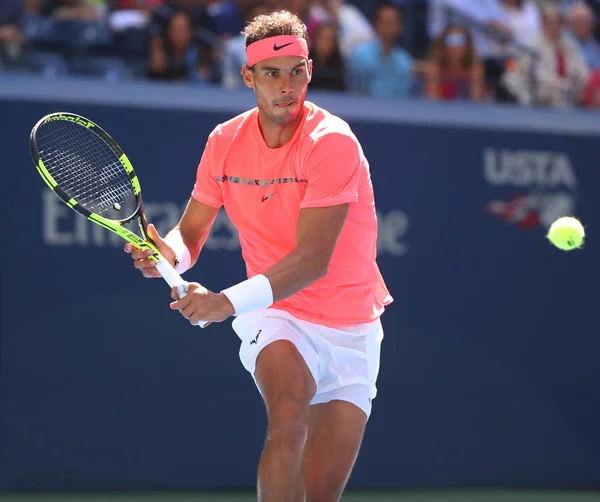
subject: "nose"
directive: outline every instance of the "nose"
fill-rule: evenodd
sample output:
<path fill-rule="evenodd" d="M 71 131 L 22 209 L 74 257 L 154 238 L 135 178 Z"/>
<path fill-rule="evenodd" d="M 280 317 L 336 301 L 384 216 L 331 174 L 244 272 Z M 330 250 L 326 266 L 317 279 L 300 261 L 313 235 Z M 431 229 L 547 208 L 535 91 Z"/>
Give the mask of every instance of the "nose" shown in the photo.
<path fill-rule="evenodd" d="M 281 80 L 281 84 L 280 93 L 283 94 L 288 94 L 292 92 L 293 91 L 291 83 L 291 79 L 290 76 L 282 76 Z"/>

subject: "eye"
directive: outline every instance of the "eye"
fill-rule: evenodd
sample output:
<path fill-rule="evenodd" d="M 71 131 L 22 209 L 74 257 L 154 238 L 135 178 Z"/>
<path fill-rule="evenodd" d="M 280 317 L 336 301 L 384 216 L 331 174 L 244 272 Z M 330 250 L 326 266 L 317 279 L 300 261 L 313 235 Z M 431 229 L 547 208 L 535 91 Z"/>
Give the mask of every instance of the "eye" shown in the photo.
<path fill-rule="evenodd" d="M 296 68 L 298 69 L 294 69 L 293 72 L 294 75 L 299 75 L 303 73 L 304 69 L 302 68 Z"/>
<path fill-rule="evenodd" d="M 267 76 L 273 78 L 278 76 L 278 72 L 274 71 L 269 71 L 268 73 L 267 71 Z"/>

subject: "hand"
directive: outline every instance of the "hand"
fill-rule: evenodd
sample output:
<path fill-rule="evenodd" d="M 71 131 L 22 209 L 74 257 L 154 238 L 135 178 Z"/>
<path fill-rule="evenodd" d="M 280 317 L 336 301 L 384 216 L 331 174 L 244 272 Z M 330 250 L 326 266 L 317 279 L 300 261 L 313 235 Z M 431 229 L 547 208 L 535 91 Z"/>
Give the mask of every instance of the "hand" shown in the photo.
<path fill-rule="evenodd" d="M 134 266 L 142 272 L 143 276 L 148 278 L 155 277 L 162 277 L 156 268 L 156 261 L 148 258 L 155 253 L 152 249 L 138 249 L 130 243 L 126 243 L 124 249 L 125 252 L 131 254 L 134 261 Z M 171 247 L 165 242 L 159 234 L 154 225 L 149 224 L 147 229 L 148 235 L 152 240 L 163 257 L 173 265 L 175 258 L 175 254 Z"/>
<path fill-rule="evenodd" d="M 176 288 L 173 288 L 171 295 L 175 301 L 170 304 L 171 309 L 177 310 L 194 325 L 201 320 L 206 321 L 219 322 L 223 321 L 234 314 L 234 307 L 225 295 L 221 293 L 214 293 L 208 290 L 197 283 L 189 283 L 188 287 L 188 291 L 185 297 L 180 299 Z"/>

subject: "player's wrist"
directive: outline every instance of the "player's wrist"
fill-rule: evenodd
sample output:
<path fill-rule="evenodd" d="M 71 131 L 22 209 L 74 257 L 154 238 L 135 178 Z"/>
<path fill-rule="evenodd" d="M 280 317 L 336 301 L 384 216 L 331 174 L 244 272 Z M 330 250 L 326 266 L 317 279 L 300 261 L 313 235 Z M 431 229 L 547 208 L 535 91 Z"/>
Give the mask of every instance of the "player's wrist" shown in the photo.
<path fill-rule="evenodd" d="M 269 280 L 266 276 L 259 274 L 222 291 L 221 292 L 228 300 L 232 305 L 234 310 L 233 315 L 237 316 L 247 312 L 271 306 L 274 300 L 272 288 Z"/>
<path fill-rule="evenodd" d="M 221 301 L 223 306 L 222 311 L 225 318 L 231 317 L 231 316 L 235 315 L 235 308 L 234 306 L 229 299 L 224 293 L 218 293 L 218 296 L 221 297 Z"/>
<path fill-rule="evenodd" d="M 166 244 L 168 244 L 174 254 L 174 261 L 173 265 L 176 271 L 181 275 L 191 267 L 191 254 L 184 242 L 181 233 L 178 229 L 174 229 L 168 234 L 164 240 Z"/>

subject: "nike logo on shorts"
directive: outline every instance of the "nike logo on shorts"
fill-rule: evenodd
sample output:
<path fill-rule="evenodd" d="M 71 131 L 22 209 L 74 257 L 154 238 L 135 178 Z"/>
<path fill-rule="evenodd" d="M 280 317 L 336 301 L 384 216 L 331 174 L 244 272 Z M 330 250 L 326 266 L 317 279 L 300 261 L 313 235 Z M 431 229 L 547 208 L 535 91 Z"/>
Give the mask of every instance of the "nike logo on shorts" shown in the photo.
<path fill-rule="evenodd" d="M 255 338 L 250 341 L 250 345 L 255 344 L 257 344 L 258 339 L 260 334 L 261 334 L 262 330 L 258 330 L 258 331 Z"/>

